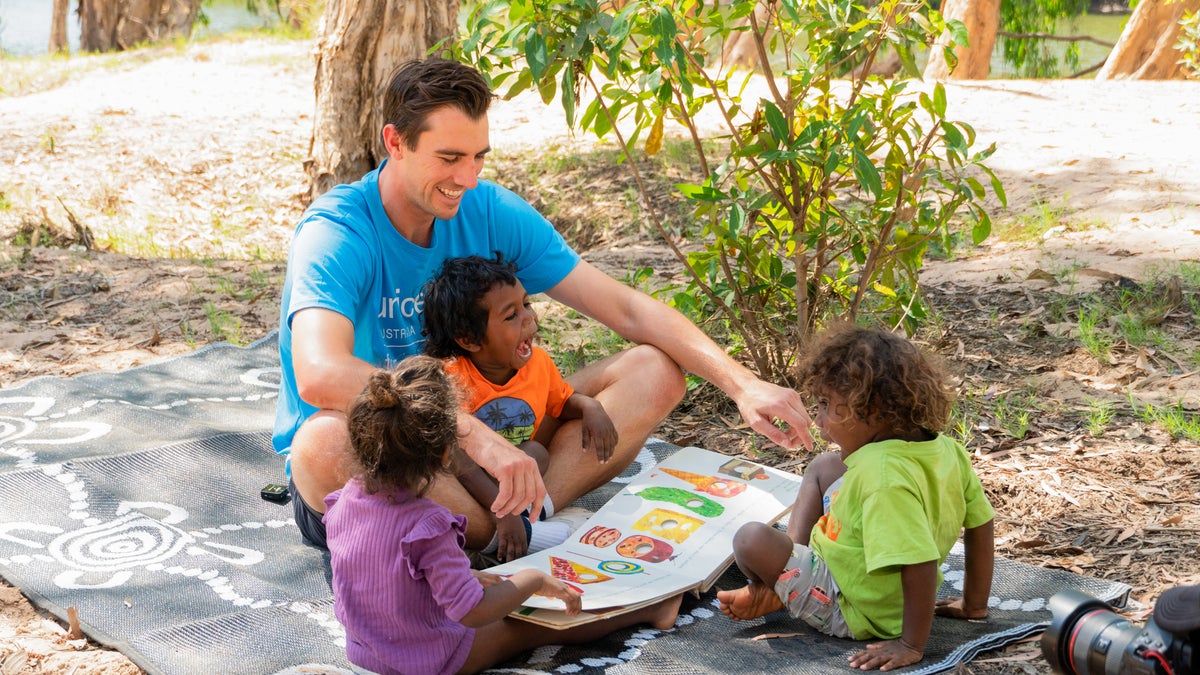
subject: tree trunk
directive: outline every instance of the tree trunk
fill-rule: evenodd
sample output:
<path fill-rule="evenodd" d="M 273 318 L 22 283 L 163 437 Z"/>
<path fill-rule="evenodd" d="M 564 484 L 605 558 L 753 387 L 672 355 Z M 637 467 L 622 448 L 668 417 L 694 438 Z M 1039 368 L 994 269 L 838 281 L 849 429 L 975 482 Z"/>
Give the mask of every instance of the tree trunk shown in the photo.
<path fill-rule="evenodd" d="M 51 54 L 60 53 L 69 53 L 69 46 L 67 34 L 67 18 L 69 7 L 69 0 L 54 0 L 52 11 L 51 25 L 48 50 Z"/>
<path fill-rule="evenodd" d="M 309 197 L 314 199 L 335 185 L 356 180 L 376 166 L 384 157 L 381 138 L 382 120 L 382 95 L 395 68 L 406 61 L 423 58 L 431 46 L 456 32 L 459 0 L 328 0 L 318 30 L 319 38 L 316 58 L 314 127 L 305 168 L 310 178 Z"/>
<path fill-rule="evenodd" d="M 1161 0 L 1141 0 L 1134 10 L 1114 48 L 1097 74 L 1095 79 L 1141 79 L 1152 80 L 1185 78 L 1186 74 L 1182 65 L 1178 63 L 1182 55 L 1176 48 L 1180 35 L 1180 21 L 1185 13 L 1200 11 L 1200 0 L 1180 0 L 1172 3 Z"/>
<path fill-rule="evenodd" d="M 175 37 L 189 37 L 199 12 L 200 0 L 80 0 L 78 11 L 81 27 L 80 49 L 84 51 L 110 51 L 127 49 L 141 42 L 156 42 Z"/>
<path fill-rule="evenodd" d="M 738 66 L 749 69 L 755 69 L 759 64 L 759 54 L 755 34 L 750 19 L 743 20 L 742 25 L 748 26 L 746 30 L 732 33 L 723 44 L 721 62 L 727 68 Z M 775 10 L 774 5 L 776 0 L 759 0 L 754 9 L 754 20 L 762 34 L 764 44 L 768 39 L 770 26 Z"/>
<path fill-rule="evenodd" d="M 950 39 L 948 33 L 941 36 L 930 51 L 930 57 L 924 72 L 924 79 L 943 80 L 947 79 L 966 80 L 987 79 L 990 71 L 990 62 L 1000 22 L 1000 0 L 947 0 L 942 5 L 941 13 L 947 20 L 954 19 L 964 23 L 968 32 L 969 45 L 956 47 L 954 51 L 957 58 L 957 65 L 952 70 L 944 57 L 944 48 Z"/>

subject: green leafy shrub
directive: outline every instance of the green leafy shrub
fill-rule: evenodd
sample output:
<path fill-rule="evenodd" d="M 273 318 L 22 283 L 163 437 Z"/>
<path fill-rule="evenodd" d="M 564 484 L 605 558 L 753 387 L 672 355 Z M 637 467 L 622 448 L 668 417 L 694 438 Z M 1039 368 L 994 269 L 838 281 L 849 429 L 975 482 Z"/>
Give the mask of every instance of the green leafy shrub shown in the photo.
<path fill-rule="evenodd" d="M 912 330 L 925 314 L 917 277 L 930 242 L 947 242 L 964 221 L 974 244 L 989 236 L 991 221 L 983 205 L 988 187 L 1003 201 L 1002 185 L 982 162 L 995 150 L 972 151 L 976 136 L 971 126 L 946 119 L 947 98 L 943 86 L 911 87 L 912 79 L 888 79 L 868 74 L 885 49 L 898 55 L 909 76 L 917 75 L 914 52 L 947 29 L 962 38 L 962 24 L 946 24 L 921 3 L 884 0 L 870 8 L 841 0 L 785 0 L 759 15 L 752 0 L 713 5 L 691 0 L 632 1 L 616 11 L 594 0 L 499 0 L 477 6 L 466 19 L 466 35 L 456 47 L 459 57 L 478 66 L 506 97 L 535 87 L 545 102 L 560 101 L 572 126 L 615 141 L 645 203 L 644 214 L 685 265 L 691 282 L 668 299 L 683 312 L 719 331 L 768 378 L 785 382 L 797 353 L 811 333 L 831 316 L 852 319 L 871 313 L 878 321 Z M 646 195 L 641 159 L 662 149 L 666 120 L 676 121 L 689 137 L 704 181 L 676 186 L 704 228 L 703 250 L 685 252 Z M 757 79 L 719 65 L 720 46 L 733 37 L 753 40 L 765 78 Z M 698 114 L 715 110 L 721 120 L 717 146 L 702 132 Z"/>

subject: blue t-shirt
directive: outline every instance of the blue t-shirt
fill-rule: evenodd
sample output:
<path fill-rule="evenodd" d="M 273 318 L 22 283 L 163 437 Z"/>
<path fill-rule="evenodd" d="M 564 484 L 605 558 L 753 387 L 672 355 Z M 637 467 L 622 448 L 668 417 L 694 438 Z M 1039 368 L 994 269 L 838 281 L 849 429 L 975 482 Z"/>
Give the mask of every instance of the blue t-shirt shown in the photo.
<path fill-rule="evenodd" d="M 551 224 L 526 202 L 508 190 L 484 180 L 464 194 L 457 216 L 450 220 L 436 220 L 428 249 L 412 243 L 395 230 L 383 207 L 377 180 L 383 164 L 356 183 L 337 186 L 314 201 L 298 224 L 291 246 L 281 304 L 279 340 L 282 376 L 273 441 L 276 452 L 288 453 L 296 429 L 318 409 L 300 400 L 293 367 L 291 321 L 296 312 L 310 308 L 330 309 L 348 318 L 354 326 L 354 356 L 378 366 L 388 368 L 407 356 L 422 353 L 425 340 L 422 334 L 423 288 L 448 258 L 475 255 L 490 257 L 498 252 L 517 267 L 517 276 L 530 294 L 546 291 L 564 279 L 580 259 Z"/>

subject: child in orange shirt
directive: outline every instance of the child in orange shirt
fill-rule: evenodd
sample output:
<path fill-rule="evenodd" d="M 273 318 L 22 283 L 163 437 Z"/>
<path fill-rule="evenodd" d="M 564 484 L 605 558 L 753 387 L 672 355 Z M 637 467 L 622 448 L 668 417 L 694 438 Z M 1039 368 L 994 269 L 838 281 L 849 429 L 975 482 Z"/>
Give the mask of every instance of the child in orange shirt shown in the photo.
<path fill-rule="evenodd" d="M 497 259 L 471 256 L 446 260 L 440 274 L 426 285 L 424 295 L 424 329 L 427 355 L 446 360 L 446 371 L 457 378 L 465 393 L 464 408 L 537 461 L 544 475 L 550 456 L 537 434 L 546 415 L 562 420 L 582 419 L 583 447 L 593 449 L 602 463 L 611 456 L 619 435 L 599 401 L 574 391 L 545 351 L 533 344 L 538 325 L 527 294 L 515 274 L 515 266 Z M 481 551 L 505 562 L 560 543 L 571 533 L 567 523 L 543 521 L 531 523 L 526 515 L 497 518 L 495 538 Z M 463 453 L 456 454 L 460 482 L 482 506 L 492 505 L 498 491 L 497 483 Z"/>

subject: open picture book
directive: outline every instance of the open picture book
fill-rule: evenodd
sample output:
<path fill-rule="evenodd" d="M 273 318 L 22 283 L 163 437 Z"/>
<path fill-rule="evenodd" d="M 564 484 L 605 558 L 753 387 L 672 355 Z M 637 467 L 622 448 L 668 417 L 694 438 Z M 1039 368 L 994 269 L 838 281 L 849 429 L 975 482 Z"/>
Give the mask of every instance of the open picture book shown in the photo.
<path fill-rule="evenodd" d="M 534 567 L 571 585 L 582 594 L 582 613 L 569 618 L 560 600 L 534 595 L 511 616 L 551 627 L 564 628 L 632 610 L 684 591 L 704 592 L 710 588 L 733 561 L 732 539 L 740 526 L 751 521 L 773 523 L 789 511 L 800 485 L 800 476 L 695 447 L 683 448 L 630 482 L 562 544 L 485 571 L 503 576 Z"/>

